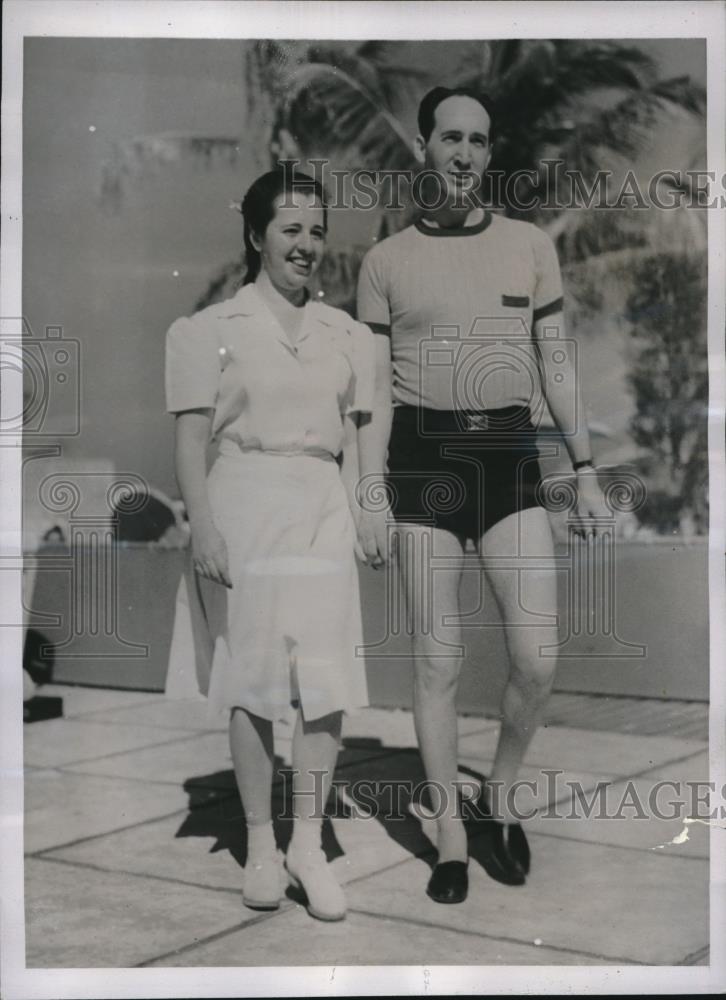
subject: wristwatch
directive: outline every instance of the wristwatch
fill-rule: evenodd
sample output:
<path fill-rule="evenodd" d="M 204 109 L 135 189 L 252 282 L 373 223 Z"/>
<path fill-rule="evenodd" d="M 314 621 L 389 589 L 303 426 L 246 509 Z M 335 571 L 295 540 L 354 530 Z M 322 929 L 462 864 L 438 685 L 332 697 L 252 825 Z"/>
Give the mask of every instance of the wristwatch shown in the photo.
<path fill-rule="evenodd" d="M 590 466 L 588 467 L 594 468 L 593 461 L 590 457 L 573 463 L 573 470 L 577 471 L 582 468 Z"/>

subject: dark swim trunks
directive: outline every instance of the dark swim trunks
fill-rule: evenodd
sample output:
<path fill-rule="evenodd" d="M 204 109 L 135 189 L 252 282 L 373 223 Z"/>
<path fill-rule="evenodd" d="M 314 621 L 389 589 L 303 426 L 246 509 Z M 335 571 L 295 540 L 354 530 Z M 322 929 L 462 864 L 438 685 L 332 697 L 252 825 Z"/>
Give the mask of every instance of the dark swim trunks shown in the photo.
<path fill-rule="evenodd" d="M 394 411 L 389 449 L 387 482 L 391 496 L 391 510 L 396 521 L 423 524 L 447 530 L 463 538 L 480 539 L 487 530 L 510 514 L 541 505 L 537 495 L 541 477 L 535 430 L 528 407 L 514 406 L 486 411 L 442 411 L 397 405 Z"/>

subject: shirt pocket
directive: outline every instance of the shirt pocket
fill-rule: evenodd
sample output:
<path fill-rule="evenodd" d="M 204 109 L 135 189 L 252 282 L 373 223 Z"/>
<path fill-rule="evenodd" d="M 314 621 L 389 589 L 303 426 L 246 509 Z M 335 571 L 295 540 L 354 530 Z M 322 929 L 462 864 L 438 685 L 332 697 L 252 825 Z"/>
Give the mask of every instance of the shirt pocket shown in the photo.
<path fill-rule="evenodd" d="M 501 299 L 501 303 L 503 307 L 522 309 L 529 309 L 531 300 L 529 295 L 502 294 Z"/>

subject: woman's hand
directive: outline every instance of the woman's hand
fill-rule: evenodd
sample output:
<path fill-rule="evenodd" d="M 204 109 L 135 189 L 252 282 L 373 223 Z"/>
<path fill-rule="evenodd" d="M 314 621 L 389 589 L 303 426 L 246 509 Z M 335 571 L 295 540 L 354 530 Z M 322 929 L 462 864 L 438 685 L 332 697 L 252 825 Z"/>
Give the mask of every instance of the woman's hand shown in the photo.
<path fill-rule="evenodd" d="M 226 541 L 213 523 L 192 527 L 192 556 L 194 569 L 199 575 L 232 589 L 232 584 L 230 577 Z"/>
<path fill-rule="evenodd" d="M 365 563 L 375 569 L 385 566 L 389 559 L 389 525 L 391 521 L 390 509 L 370 511 L 364 509 L 360 513 L 358 520 L 358 547 L 362 553 L 359 557 Z"/>

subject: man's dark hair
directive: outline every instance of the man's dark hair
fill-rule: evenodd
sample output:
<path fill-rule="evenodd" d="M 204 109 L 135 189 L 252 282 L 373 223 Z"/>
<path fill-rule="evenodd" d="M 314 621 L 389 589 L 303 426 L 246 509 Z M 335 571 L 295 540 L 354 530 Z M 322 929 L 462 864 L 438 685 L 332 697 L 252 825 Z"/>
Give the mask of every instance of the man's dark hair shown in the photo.
<path fill-rule="evenodd" d="M 418 113 L 418 122 L 419 132 L 426 142 L 430 139 L 435 123 L 435 111 L 439 104 L 450 97 L 457 96 L 469 97 L 481 105 L 490 118 L 490 128 L 489 141 L 492 142 L 494 126 L 494 105 L 492 100 L 487 94 L 481 93 L 467 87 L 450 88 L 439 86 L 434 88 L 426 94 L 420 103 Z"/>

